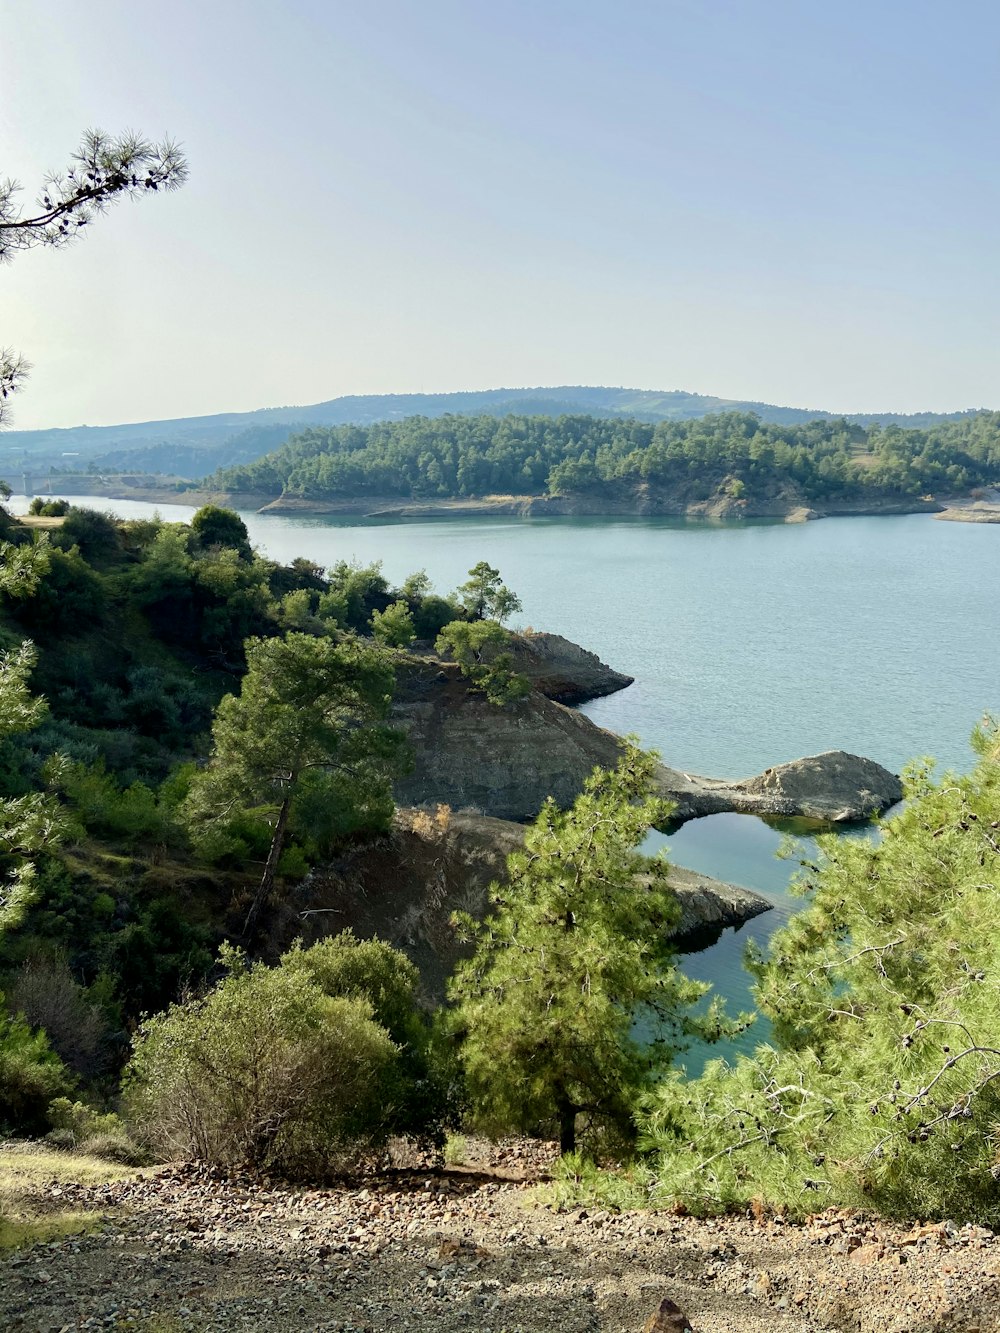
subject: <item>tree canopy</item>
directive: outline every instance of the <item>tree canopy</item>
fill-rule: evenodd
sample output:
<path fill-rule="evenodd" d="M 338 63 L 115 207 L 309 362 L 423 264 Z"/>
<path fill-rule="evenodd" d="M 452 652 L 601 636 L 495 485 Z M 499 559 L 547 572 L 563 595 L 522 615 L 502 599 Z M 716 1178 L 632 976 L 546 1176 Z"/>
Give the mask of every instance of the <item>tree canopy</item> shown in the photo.
<path fill-rule="evenodd" d="M 87 130 L 66 171 L 48 174 L 39 190 L 34 211 L 25 212 L 19 200 L 22 186 L 10 178 L 0 180 L 0 263 L 11 260 L 16 253 L 39 246 L 58 247 L 77 239 L 96 217 L 120 199 L 179 188 L 187 180 L 188 166 L 180 147 L 168 139 L 156 144 L 130 131 L 116 138 L 98 129 Z M 0 427 L 4 424 L 10 397 L 21 388 L 31 368 L 27 360 L 11 348 L 0 347 Z"/>
<path fill-rule="evenodd" d="M 896 425 L 864 427 L 841 418 L 777 426 L 744 411 L 719 413 L 695 420 L 652 422 L 579 416 L 451 416 L 307 429 L 257 461 L 217 472 L 210 480 L 212 488 L 314 499 L 362 496 L 433 498 L 503 495 L 580 495 L 634 499 L 637 488 L 666 488 L 677 503 L 701 502 L 717 497 L 760 502 L 782 497 L 799 501 L 844 500 L 870 496 L 903 498 L 991 484 L 1000 479 L 1000 412 L 982 412 L 919 430 Z"/>
<path fill-rule="evenodd" d="M 832 1205 L 872 1208 L 888 1215 L 974 1219 L 995 1227 L 1000 1221 L 997 1138 L 1000 1110 L 1000 942 L 994 925 L 1000 903 L 1000 737 L 992 723 L 974 737 L 981 759 L 972 774 L 935 779 L 925 764 L 909 769 L 907 806 L 882 824 L 880 841 L 823 837 L 821 861 L 804 865 L 798 888 L 807 906 L 773 937 L 767 955 L 753 958 L 758 1006 L 773 1021 L 774 1040 L 732 1066 L 715 1062 L 696 1082 L 664 1082 L 647 1104 L 643 1138 L 656 1155 L 648 1182 L 654 1197 L 680 1197 L 701 1211 L 744 1206 L 752 1199 L 801 1214 Z"/>

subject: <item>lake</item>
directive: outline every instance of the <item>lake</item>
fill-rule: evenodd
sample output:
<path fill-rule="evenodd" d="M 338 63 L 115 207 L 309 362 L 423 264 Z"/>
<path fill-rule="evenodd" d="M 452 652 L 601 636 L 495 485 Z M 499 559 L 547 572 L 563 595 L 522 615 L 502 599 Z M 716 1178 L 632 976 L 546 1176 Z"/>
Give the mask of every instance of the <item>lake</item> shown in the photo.
<path fill-rule="evenodd" d="M 497 566 L 524 603 L 520 623 L 564 634 L 637 679 L 631 688 L 583 708 L 595 722 L 659 750 L 669 765 L 712 777 L 741 777 L 799 756 L 837 747 L 863 754 L 896 770 L 911 757 L 933 754 L 944 765 L 964 770 L 972 761 L 967 736 L 985 710 L 1000 710 L 1000 612 L 1000 526 L 941 522 L 926 515 L 836 518 L 803 524 L 708 525 L 663 520 L 454 518 L 391 523 L 243 513 L 253 542 L 278 561 L 302 555 L 327 566 L 340 559 L 380 560 L 391 583 L 423 567 L 441 592 L 459 585 L 471 565 L 482 558 Z M 689 823 L 668 839 L 652 834 L 649 847 L 665 845 L 677 863 L 760 890 L 776 902 L 775 910 L 685 961 L 685 971 L 715 983 L 735 1011 L 752 1003 L 740 959 L 748 937 L 764 942 L 796 905 L 786 888 L 795 862 L 774 858 L 783 835 L 751 816 L 723 815 Z M 73 502 L 128 515 L 189 519 L 192 508 L 84 497 Z M 745 1050 L 766 1036 L 760 1024 L 735 1045 Z M 10 508 L 24 513 L 28 500 L 14 496 Z"/>

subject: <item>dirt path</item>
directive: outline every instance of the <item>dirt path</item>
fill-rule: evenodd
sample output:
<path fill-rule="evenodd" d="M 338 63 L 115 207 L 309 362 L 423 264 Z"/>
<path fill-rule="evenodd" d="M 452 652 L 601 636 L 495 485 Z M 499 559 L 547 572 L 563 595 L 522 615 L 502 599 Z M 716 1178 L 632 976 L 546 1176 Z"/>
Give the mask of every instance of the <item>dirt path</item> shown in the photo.
<path fill-rule="evenodd" d="M 825 1329 L 878 1333 L 991 1333 L 1000 1331 L 1000 1238 L 987 1231 L 938 1226 L 907 1233 L 828 1213 L 805 1227 L 741 1218 L 705 1222 L 646 1213 L 619 1214 L 577 1209 L 559 1213 L 534 1204 L 527 1183 L 429 1172 L 382 1177 L 361 1188 L 293 1190 L 247 1179 L 222 1180 L 203 1170 L 171 1168 L 106 1184 L 46 1183 L 38 1188 L 42 1205 L 96 1210 L 107 1218 L 99 1231 L 0 1256 L 0 1329 L 45 1332 L 132 1327 L 163 1333 L 185 1330 L 323 1330 L 327 1333 L 375 1333 L 398 1329 L 500 1333 L 637 1333 L 665 1296 L 685 1310 L 695 1333 L 805 1333 Z"/>

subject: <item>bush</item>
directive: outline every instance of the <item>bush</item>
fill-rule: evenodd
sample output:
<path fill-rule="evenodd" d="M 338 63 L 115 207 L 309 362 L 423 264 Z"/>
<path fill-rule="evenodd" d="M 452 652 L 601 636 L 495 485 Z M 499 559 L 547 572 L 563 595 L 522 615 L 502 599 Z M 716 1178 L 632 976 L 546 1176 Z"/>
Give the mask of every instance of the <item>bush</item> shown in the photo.
<path fill-rule="evenodd" d="M 455 600 L 449 600 L 436 594 L 428 594 L 421 597 L 412 607 L 412 613 L 416 635 L 421 639 L 433 641 L 446 626 L 461 617 L 461 612 Z"/>
<path fill-rule="evenodd" d="M 48 1119 L 52 1129 L 49 1139 L 54 1135 L 70 1135 L 74 1145 L 87 1138 L 102 1134 L 124 1134 L 124 1128 L 118 1116 L 113 1113 L 99 1113 L 80 1101 L 74 1101 L 64 1095 L 53 1100 L 48 1107 Z"/>
<path fill-rule="evenodd" d="M 125 1165 L 138 1166 L 146 1164 L 149 1160 L 149 1155 L 142 1147 L 138 1145 L 123 1131 L 97 1134 L 79 1141 L 76 1150 L 82 1154 Z"/>
<path fill-rule="evenodd" d="M 157 793 L 143 783 L 137 781 L 124 789 L 105 771 L 103 761 L 89 767 L 80 763 L 65 764 L 59 775 L 59 783 L 86 829 L 94 835 L 128 844 L 149 841 L 161 843 L 173 843 L 179 841 L 180 835 L 172 809 L 158 800 Z"/>
<path fill-rule="evenodd" d="M 448 1129 L 457 1121 L 459 1071 L 450 1045 L 439 1040 L 436 1028 L 418 1002 L 419 971 L 404 954 L 380 939 L 359 940 L 348 930 L 303 949 L 297 944 L 282 957 L 282 967 L 308 976 L 328 997 L 361 1000 L 371 1005 L 377 1022 L 384 1027 L 400 1052 L 397 1060 L 384 1071 L 379 1092 L 380 1114 L 384 1131 L 416 1137 L 442 1146 Z"/>
<path fill-rule="evenodd" d="M 243 559 L 250 560 L 251 554 L 248 531 L 242 519 L 234 511 L 213 505 L 207 505 L 200 508 L 191 519 L 191 529 L 200 547 L 207 550 L 215 546 L 235 549 Z"/>
<path fill-rule="evenodd" d="M 20 1016 L 11 1016 L 0 1004 L 0 1130 L 22 1133 L 39 1133 L 48 1128 L 48 1107 L 53 1099 L 67 1093 L 72 1079 L 52 1049 L 43 1031 L 33 1031 Z"/>
<path fill-rule="evenodd" d="M 373 637 L 378 641 L 390 647 L 405 648 L 411 644 L 415 636 L 414 621 L 406 602 L 398 600 L 389 605 L 384 611 L 373 610 L 370 621 Z"/>
<path fill-rule="evenodd" d="M 55 517 L 61 517 L 67 514 L 70 507 L 68 501 L 60 499 L 46 501 L 42 496 L 35 496 L 29 506 L 29 514 L 34 516 Z"/>
<path fill-rule="evenodd" d="M 10 992 L 11 1007 L 33 1027 L 44 1030 L 53 1049 L 73 1072 L 89 1080 L 95 1079 L 107 1068 L 110 1036 L 108 1020 L 100 1007 L 89 1000 L 84 989 L 75 981 L 64 954 L 51 957 L 37 956 L 29 958 L 14 977 Z M 109 899 L 112 912 L 115 903 Z"/>
<path fill-rule="evenodd" d="M 67 551 L 74 545 L 78 547 L 81 555 L 88 563 L 100 565 L 112 561 L 121 554 L 122 548 L 118 530 L 118 521 L 114 516 L 98 511 L 81 507 L 68 507 L 63 525 L 52 534 L 53 543 Z"/>
<path fill-rule="evenodd" d="M 249 1164 L 296 1178 L 320 1175 L 351 1152 L 376 1145 L 385 1134 L 378 1100 L 381 1079 L 398 1054 L 386 1031 L 374 1019 L 372 1005 L 361 999 L 331 998 L 300 968 L 247 966 L 239 953 L 226 949 L 222 959 L 233 969 L 205 998 L 173 1006 L 140 1027 L 126 1076 L 126 1113 L 158 1154 L 231 1166 Z"/>

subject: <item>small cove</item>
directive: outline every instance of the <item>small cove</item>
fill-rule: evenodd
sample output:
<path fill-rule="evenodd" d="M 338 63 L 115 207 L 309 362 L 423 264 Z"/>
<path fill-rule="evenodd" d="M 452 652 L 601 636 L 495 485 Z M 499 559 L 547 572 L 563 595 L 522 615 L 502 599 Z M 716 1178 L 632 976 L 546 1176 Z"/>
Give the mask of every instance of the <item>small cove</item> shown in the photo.
<path fill-rule="evenodd" d="M 381 560 L 391 582 L 424 567 L 439 591 L 455 587 L 479 558 L 496 565 L 524 602 L 521 622 L 566 635 L 637 678 L 629 689 L 583 708 L 595 722 L 659 750 L 668 764 L 713 777 L 741 777 L 794 757 L 832 748 L 854 750 L 896 769 L 915 755 L 933 754 L 946 766 L 965 769 L 971 761 L 967 735 L 984 710 L 999 708 L 997 588 L 1000 584 L 1000 527 L 935 521 L 927 516 L 829 519 L 802 525 L 760 523 L 728 526 L 652 520 L 455 518 L 388 523 L 244 513 L 253 542 L 276 560 L 305 556 L 327 566 L 340 559 Z M 786 888 L 797 861 L 774 858 L 783 834 L 750 816 L 722 815 L 689 823 L 668 839 L 652 834 L 649 847 L 665 845 L 677 863 L 763 891 L 776 909 L 684 961 L 689 974 L 714 982 L 733 1012 L 750 1004 L 741 953 L 749 937 L 763 943 L 796 907 Z M 131 516 L 189 519 L 192 508 L 83 497 L 75 502 Z M 736 1044 L 748 1050 L 766 1035 L 759 1023 Z M 25 512 L 27 499 L 14 496 L 14 512 Z"/>

